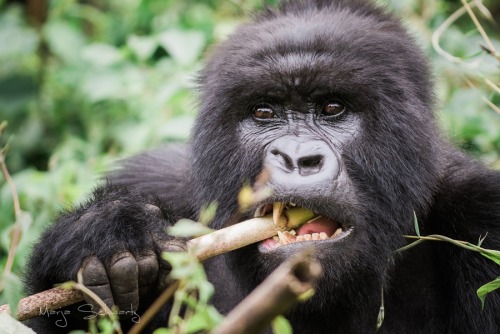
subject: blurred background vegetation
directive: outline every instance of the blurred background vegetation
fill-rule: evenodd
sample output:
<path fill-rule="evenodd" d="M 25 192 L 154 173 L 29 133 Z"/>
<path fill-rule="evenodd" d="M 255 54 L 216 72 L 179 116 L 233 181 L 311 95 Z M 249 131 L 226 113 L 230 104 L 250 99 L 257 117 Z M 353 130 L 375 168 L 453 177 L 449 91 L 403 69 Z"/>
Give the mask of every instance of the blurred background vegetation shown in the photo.
<path fill-rule="evenodd" d="M 6 156 L 5 161 L 18 195 L 20 208 L 15 213 L 16 201 L 4 176 L 0 174 L 0 272 L 4 273 L 0 282 L 0 304 L 19 295 L 24 262 L 30 251 L 30 247 L 44 227 L 52 221 L 58 212 L 83 199 L 106 169 L 117 159 L 172 141 L 186 141 L 196 112 L 196 95 L 194 78 L 211 46 L 221 40 L 248 16 L 249 12 L 262 6 L 262 0 L 37 0 L 15 1 L 0 0 L 0 120 L 9 122 L 0 137 L 0 149 Z M 491 18 L 500 17 L 500 1 L 488 0 L 473 10 L 492 44 L 483 38 L 467 12 L 451 24 L 439 38 L 440 46 L 449 54 L 438 54 L 431 44 L 433 33 L 454 13 L 464 7 L 459 0 L 380 0 L 401 16 L 432 61 L 439 103 L 437 116 L 444 132 L 458 145 L 494 168 L 500 168 L 499 57 L 487 51 L 500 50 L 500 27 Z"/>

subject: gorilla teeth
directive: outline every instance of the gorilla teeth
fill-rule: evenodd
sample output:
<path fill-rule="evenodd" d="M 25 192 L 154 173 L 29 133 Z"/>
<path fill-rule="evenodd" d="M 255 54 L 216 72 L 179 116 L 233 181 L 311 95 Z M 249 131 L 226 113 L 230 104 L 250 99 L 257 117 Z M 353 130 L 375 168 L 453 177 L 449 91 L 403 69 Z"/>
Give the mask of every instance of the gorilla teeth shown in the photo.
<path fill-rule="evenodd" d="M 284 245 L 295 242 L 296 241 L 296 237 L 287 231 L 284 232 L 278 231 L 278 235 L 279 241 L 281 245 Z"/>
<path fill-rule="evenodd" d="M 295 242 L 299 242 L 321 240 L 325 240 L 329 239 L 328 235 L 324 232 L 319 233 L 305 234 L 296 236 L 295 241 Z M 333 239 L 334 237 L 332 236 L 331 238 Z"/>
<path fill-rule="evenodd" d="M 338 228 L 331 237 L 332 239 L 337 237 L 342 233 L 342 229 L 340 228 Z"/>
<path fill-rule="evenodd" d="M 269 251 L 280 247 L 286 245 L 299 242 L 316 241 L 322 241 L 331 239 L 335 239 L 339 240 L 350 234 L 353 228 L 344 231 L 339 227 L 330 238 L 325 232 L 297 235 L 295 230 L 288 231 L 278 232 L 278 235 L 261 243 L 258 248 L 264 251 Z"/>
<path fill-rule="evenodd" d="M 297 242 L 315 241 L 319 241 L 335 239 L 341 239 L 351 233 L 352 228 L 344 231 L 341 225 L 331 220 L 331 224 L 336 224 L 336 228 L 332 234 L 325 231 L 321 232 L 314 232 L 315 228 L 322 230 L 321 226 L 309 229 L 313 231 L 308 232 L 306 227 L 305 231 L 301 227 L 308 224 L 317 222 L 318 226 L 326 222 L 318 222 L 319 219 L 325 220 L 329 218 L 317 214 L 306 208 L 298 207 L 295 203 L 273 202 L 275 203 L 262 205 L 255 210 L 254 217 L 261 217 L 265 216 L 270 217 L 279 229 L 278 235 L 268 240 L 265 247 L 267 250 Z M 298 235 L 297 230 L 301 229 L 301 235 Z"/>
<path fill-rule="evenodd" d="M 275 202 L 272 207 L 273 219 L 273 221 L 276 226 L 281 229 L 286 229 L 287 227 L 288 220 L 283 214 L 283 212 L 285 208 L 285 204 L 282 202 Z"/>
<path fill-rule="evenodd" d="M 322 240 L 335 239 L 339 237 L 342 237 L 350 233 L 350 231 L 343 231 L 342 228 L 338 228 L 330 238 L 325 232 L 307 234 L 297 235 L 295 230 L 288 231 L 282 232 L 278 232 L 278 236 L 273 239 L 281 245 L 285 245 L 296 242 L 313 241 L 318 241 Z"/>
<path fill-rule="evenodd" d="M 273 205 L 269 204 L 267 204 L 257 208 L 254 213 L 254 218 L 263 217 L 268 214 L 272 212 L 270 211 L 273 211 Z"/>

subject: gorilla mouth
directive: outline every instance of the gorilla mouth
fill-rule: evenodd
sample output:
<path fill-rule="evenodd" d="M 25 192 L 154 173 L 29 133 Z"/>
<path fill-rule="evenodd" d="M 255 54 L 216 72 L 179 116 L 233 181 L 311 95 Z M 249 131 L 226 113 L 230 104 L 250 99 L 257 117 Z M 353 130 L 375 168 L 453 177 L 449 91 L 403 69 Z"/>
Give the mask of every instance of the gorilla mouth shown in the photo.
<path fill-rule="evenodd" d="M 261 242 L 258 247 L 261 252 L 268 252 L 287 245 L 301 243 L 333 241 L 334 242 L 340 241 L 352 233 L 353 227 L 344 226 L 336 220 L 314 212 L 306 208 L 298 206 L 294 203 L 290 203 L 274 202 L 276 203 L 263 205 L 256 209 L 254 217 L 262 217 L 272 215 L 275 224 L 279 226 L 282 231 L 278 232 L 278 235 Z"/>

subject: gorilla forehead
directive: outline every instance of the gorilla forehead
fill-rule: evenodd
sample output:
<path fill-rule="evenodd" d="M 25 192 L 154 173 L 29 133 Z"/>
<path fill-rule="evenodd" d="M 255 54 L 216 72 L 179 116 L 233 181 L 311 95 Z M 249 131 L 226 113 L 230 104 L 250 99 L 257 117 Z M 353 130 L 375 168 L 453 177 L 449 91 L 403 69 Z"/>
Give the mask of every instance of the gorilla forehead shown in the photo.
<path fill-rule="evenodd" d="M 409 36 L 403 31 L 399 22 L 385 15 L 367 16 L 350 10 L 330 8 L 328 12 L 321 12 L 313 9 L 299 14 L 291 13 L 287 15 L 264 20 L 257 20 L 238 30 L 216 50 L 202 75 L 202 82 L 210 92 L 232 98 L 244 96 L 248 91 L 245 87 L 259 87 L 250 93 L 256 94 L 295 90 L 300 91 L 302 95 L 309 96 L 319 90 L 334 92 L 357 92 L 368 98 L 374 98 L 383 92 L 408 100 L 416 94 L 422 102 L 430 100 L 429 81 L 425 62 L 418 49 L 412 43 L 408 43 Z"/>
<path fill-rule="evenodd" d="M 244 26 L 234 34 L 232 43 L 236 48 L 240 47 L 258 60 L 272 52 L 283 54 L 300 51 L 318 53 L 325 53 L 340 56 L 339 49 L 347 53 L 358 50 L 358 47 L 368 43 L 376 36 L 378 41 L 382 38 L 388 41 L 395 38 L 394 34 L 380 34 L 381 31 L 396 30 L 402 32 L 397 21 L 369 16 L 361 16 L 357 13 L 343 9 L 336 11 L 330 8 L 330 11 L 311 11 L 277 17 L 267 21 L 257 21 L 252 25 Z"/>

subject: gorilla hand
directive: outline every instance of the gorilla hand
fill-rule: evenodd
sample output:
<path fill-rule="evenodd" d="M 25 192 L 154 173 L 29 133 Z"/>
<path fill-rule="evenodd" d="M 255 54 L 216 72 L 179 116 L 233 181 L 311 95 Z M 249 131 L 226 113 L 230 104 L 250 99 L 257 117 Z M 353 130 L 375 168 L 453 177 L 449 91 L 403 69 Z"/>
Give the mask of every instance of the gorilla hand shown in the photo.
<path fill-rule="evenodd" d="M 156 197 L 139 193 L 124 187 L 106 184 L 95 191 L 91 200 L 73 211 L 62 215 L 50 229 L 44 233 L 41 241 L 36 247 L 30 260 L 30 271 L 26 276 L 32 289 L 31 293 L 51 288 L 54 284 L 76 279 L 78 271 L 82 269 L 83 283 L 100 297 L 109 307 L 116 305 L 122 310 L 137 310 L 146 308 L 165 285 L 170 266 L 160 257 L 163 251 L 185 251 L 185 240 L 172 238 L 165 233 L 165 228 L 175 221 L 164 203 Z M 86 297 L 88 303 L 96 307 L 96 302 Z"/>

